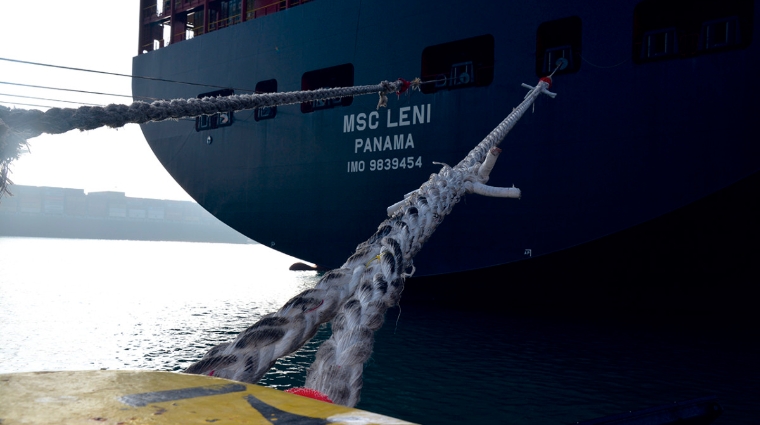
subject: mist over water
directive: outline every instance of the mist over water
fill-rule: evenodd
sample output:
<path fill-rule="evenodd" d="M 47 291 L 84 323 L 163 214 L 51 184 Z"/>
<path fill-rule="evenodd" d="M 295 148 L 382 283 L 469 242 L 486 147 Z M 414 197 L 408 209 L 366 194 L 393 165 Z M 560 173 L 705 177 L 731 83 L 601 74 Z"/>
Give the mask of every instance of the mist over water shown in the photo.
<path fill-rule="evenodd" d="M 360 408 L 420 423 L 563 424 L 715 394 L 726 411 L 714 424 L 753 424 L 760 415 L 760 351 L 757 332 L 735 324 L 714 324 L 708 327 L 646 321 L 611 322 L 604 320 L 520 316 L 486 311 L 465 311 L 406 305 L 402 296 L 401 307 L 389 310 L 385 325 L 376 333 L 374 354 L 366 365 Z M 319 277 L 315 272 L 291 272 L 287 268 L 297 260 L 259 245 L 25 238 L 0 238 L 0 373 L 50 370 L 137 369 L 180 371 L 203 356 L 212 346 L 229 341 L 264 315 L 275 310 L 300 291 L 315 285 Z M 323 325 L 315 338 L 300 351 L 279 361 L 260 383 L 280 389 L 302 385 L 319 343 L 330 336 L 329 325 Z"/>

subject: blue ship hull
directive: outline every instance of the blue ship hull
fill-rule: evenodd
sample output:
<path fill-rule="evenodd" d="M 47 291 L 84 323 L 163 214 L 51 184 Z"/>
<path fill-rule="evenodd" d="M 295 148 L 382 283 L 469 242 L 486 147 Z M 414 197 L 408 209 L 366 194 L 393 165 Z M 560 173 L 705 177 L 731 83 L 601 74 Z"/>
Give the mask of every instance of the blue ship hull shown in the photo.
<path fill-rule="evenodd" d="M 223 87 L 252 90 L 260 83 L 274 80 L 277 92 L 324 84 L 313 71 L 350 68 L 353 84 L 371 84 L 400 77 L 433 80 L 447 65 L 442 86 L 391 98 L 387 110 L 376 111 L 376 96 L 364 96 L 339 104 L 280 106 L 272 118 L 250 110 L 234 114 L 232 125 L 206 129 L 204 122 L 185 120 L 141 125 L 146 138 L 159 160 L 190 196 L 219 219 L 250 238 L 285 253 L 328 268 L 339 267 L 359 243 L 373 234 L 388 208 L 440 169 L 433 161 L 454 164 L 498 124 L 526 94 L 520 83 L 534 84 L 547 66 L 565 65 L 554 77 L 555 99 L 542 98 L 507 137 L 489 185 L 519 187 L 524 195 L 520 201 L 469 196 L 457 206 L 415 260 L 417 276 L 434 276 L 494 267 L 551 254 L 554 259 L 576 247 L 629 229 L 625 244 L 657 250 L 658 239 L 636 237 L 642 226 L 759 172 L 760 148 L 753 131 L 759 87 L 749 80 L 760 67 L 760 50 L 750 37 L 760 9 L 754 1 L 730 1 L 726 9 L 680 14 L 681 1 L 664 2 L 665 13 L 648 2 L 631 1 L 570 3 L 550 1 L 465 3 L 456 1 L 377 1 L 317 0 L 135 56 L 133 74 L 206 84 L 209 88 L 142 80 L 132 83 L 135 97 L 188 98 Z M 475 43 L 474 66 L 456 63 L 455 55 L 466 55 L 468 47 L 455 42 Z M 685 19 L 695 19 L 694 35 L 679 35 Z M 566 37 L 568 46 L 556 46 L 562 37 Z M 676 16 L 672 29 L 667 17 Z"/>

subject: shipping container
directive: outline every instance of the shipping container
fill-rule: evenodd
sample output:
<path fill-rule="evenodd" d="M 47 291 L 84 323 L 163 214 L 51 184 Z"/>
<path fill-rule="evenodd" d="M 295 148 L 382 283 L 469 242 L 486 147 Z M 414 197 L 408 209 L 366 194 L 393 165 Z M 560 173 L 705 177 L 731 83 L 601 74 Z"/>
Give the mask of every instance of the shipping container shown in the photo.
<path fill-rule="evenodd" d="M 18 198 L 15 196 L 11 196 L 5 195 L 0 201 L 0 212 L 16 212 L 18 207 Z"/>
<path fill-rule="evenodd" d="M 147 217 L 150 219 L 163 220 L 165 217 L 165 210 L 163 206 L 149 206 L 147 212 Z"/>
<path fill-rule="evenodd" d="M 19 199 L 18 211 L 26 213 L 42 213 L 42 198 L 38 195 L 21 195 Z"/>
<path fill-rule="evenodd" d="M 41 197 L 43 193 L 42 188 L 35 186 L 17 185 L 13 185 L 9 187 L 11 193 L 17 196 L 23 196 L 28 195 L 33 196 L 37 196 Z"/>
<path fill-rule="evenodd" d="M 144 219 L 147 217 L 147 213 L 145 209 L 143 208 L 128 208 L 127 215 L 129 218 L 140 219 Z"/>
<path fill-rule="evenodd" d="M 106 217 L 108 214 L 108 200 L 104 197 L 93 197 L 92 194 L 87 196 L 87 215 L 93 217 Z"/>
<path fill-rule="evenodd" d="M 63 199 L 44 199 L 43 204 L 43 212 L 46 214 L 62 215 L 64 212 L 64 203 Z"/>
<path fill-rule="evenodd" d="M 184 207 L 182 202 L 178 201 L 173 201 L 167 200 L 165 206 L 165 219 L 175 221 L 181 221 L 183 217 L 184 213 Z"/>
<path fill-rule="evenodd" d="M 87 202 L 87 198 L 83 193 L 81 196 L 75 195 L 70 195 L 66 196 L 65 201 L 65 214 L 73 216 L 83 216 L 88 214 Z"/>
<path fill-rule="evenodd" d="M 117 202 L 109 202 L 108 213 L 108 217 L 123 218 L 127 218 L 127 211 L 126 204 Z"/>

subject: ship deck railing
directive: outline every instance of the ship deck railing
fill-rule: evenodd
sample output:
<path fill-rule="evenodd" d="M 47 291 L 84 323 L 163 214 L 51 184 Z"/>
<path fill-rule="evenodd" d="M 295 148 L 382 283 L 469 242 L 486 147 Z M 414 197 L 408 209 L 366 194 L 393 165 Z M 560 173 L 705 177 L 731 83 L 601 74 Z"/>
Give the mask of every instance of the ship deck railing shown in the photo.
<path fill-rule="evenodd" d="M 175 0 L 174 9 L 170 0 L 166 0 L 160 10 L 158 2 L 152 2 L 142 9 L 141 19 L 140 54 L 165 47 L 171 44 L 182 41 L 246 21 L 262 17 L 306 3 L 313 0 L 273 0 L 267 4 L 254 7 L 254 0 L 242 0 L 237 14 L 206 22 L 185 22 L 183 26 L 185 30 L 165 35 L 161 38 L 152 38 L 149 34 L 155 34 L 156 26 L 165 27 L 171 27 L 176 31 L 172 21 L 179 18 L 182 23 L 186 18 L 182 14 L 201 13 L 203 18 L 208 13 L 203 6 L 207 4 L 205 0 Z"/>

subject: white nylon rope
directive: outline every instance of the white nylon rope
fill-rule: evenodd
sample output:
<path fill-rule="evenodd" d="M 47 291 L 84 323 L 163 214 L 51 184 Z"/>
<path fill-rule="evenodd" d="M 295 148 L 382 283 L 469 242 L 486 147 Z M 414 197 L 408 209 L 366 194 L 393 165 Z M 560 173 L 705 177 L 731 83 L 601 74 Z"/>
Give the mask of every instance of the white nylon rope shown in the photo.
<path fill-rule="evenodd" d="M 211 375 L 253 383 L 259 380 L 278 358 L 294 352 L 312 337 L 321 323 L 332 321 L 332 335 L 320 348 L 306 378 L 306 386 L 321 391 L 337 404 L 353 406 L 360 400 L 363 366 L 372 351 L 374 331 L 382 325 L 386 309 L 397 304 L 404 286 L 404 280 L 414 272 L 412 260 L 445 217 L 465 193 L 490 192 L 501 194 L 500 189 L 484 186 L 499 150 L 497 146 L 539 95 L 543 93 L 555 97 L 548 89 L 549 83 L 543 79 L 526 96 L 522 103 L 506 118 L 454 168 L 445 165 L 416 191 L 410 194 L 389 213 L 390 217 L 381 224 L 375 234 L 357 247 L 356 251 L 340 268 L 327 272 L 313 289 L 306 290 L 289 301 L 279 310 L 266 316 L 239 335 L 234 341 L 214 347 L 198 362 L 189 367 L 185 372 Z M 509 188 L 509 197 L 519 196 L 519 189 Z"/>

